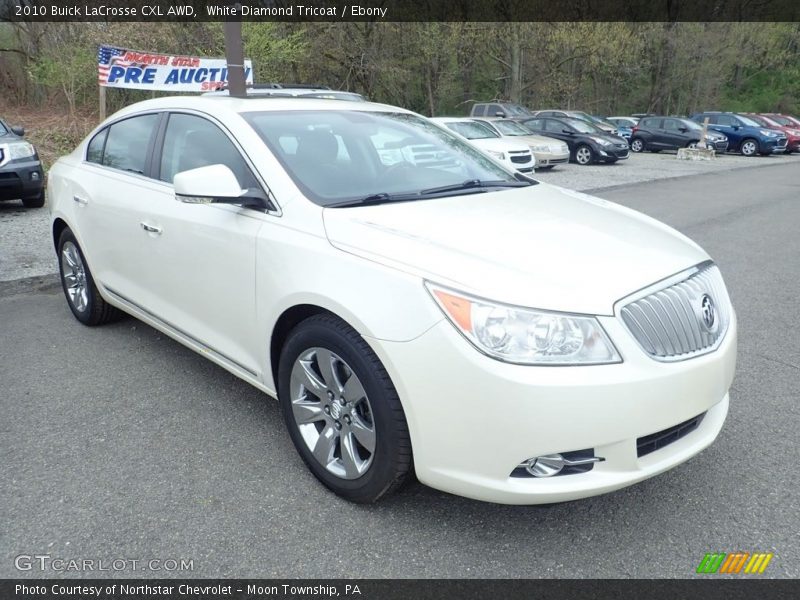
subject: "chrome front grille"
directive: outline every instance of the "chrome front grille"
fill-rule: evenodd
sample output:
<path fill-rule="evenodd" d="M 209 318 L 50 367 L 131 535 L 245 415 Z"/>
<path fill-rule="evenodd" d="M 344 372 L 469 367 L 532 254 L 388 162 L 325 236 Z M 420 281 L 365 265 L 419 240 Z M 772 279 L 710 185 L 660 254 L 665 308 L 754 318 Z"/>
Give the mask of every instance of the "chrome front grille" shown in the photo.
<path fill-rule="evenodd" d="M 694 268 L 676 281 L 672 281 L 661 287 L 648 288 L 643 294 L 623 306 L 620 312 L 623 321 L 641 347 L 654 359 L 664 361 L 682 360 L 713 351 L 722 341 L 727 331 L 731 316 L 731 304 L 719 269 L 712 262 L 706 262 Z"/>

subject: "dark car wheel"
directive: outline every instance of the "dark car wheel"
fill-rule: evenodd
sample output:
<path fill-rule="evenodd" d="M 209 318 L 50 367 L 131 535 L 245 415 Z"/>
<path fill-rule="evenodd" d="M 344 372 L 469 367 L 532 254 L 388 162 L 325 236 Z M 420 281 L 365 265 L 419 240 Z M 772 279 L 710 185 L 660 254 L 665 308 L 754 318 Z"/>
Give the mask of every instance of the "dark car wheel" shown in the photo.
<path fill-rule="evenodd" d="M 31 198 L 23 198 L 22 201 L 24 208 L 40 208 L 44 206 L 45 202 L 45 192 L 46 191 L 42 190 L 39 195 Z"/>
<path fill-rule="evenodd" d="M 697 141 L 689 141 L 686 145 L 685 147 L 690 149 L 697 148 L 699 142 Z"/>
<path fill-rule="evenodd" d="M 294 445 L 308 467 L 321 482 L 335 493 L 353 502 L 370 503 L 397 489 L 408 479 L 412 464 L 411 444 L 405 416 L 396 391 L 383 365 L 364 339 L 348 325 L 333 315 L 317 315 L 304 320 L 291 332 L 281 352 L 278 373 L 278 394 L 285 422 Z"/>
<path fill-rule="evenodd" d="M 88 326 L 100 325 L 117 320 L 125 313 L 107 303 L 100 295 L 81 249 L 76 239 L 70 229 L 65 229 L 61 234 L 58 245 L 58 254 L 59 270 L 62 287 L 70 308 L 75 317 L 82 323 Z"/>
<path fill-rule="evenodd" d="M 758 152 L 759 149 L 758 142 L 754 139 L 749 138 L 742 141 L 740 148 L 741 154 L 745 156 L 755 156 Z"/>
<path fill-rule="evenodd" d="M 631 151 L 638 153 L 645 151 L 645 145 L 643 140 L 639 138 L 633 138 L 630 143 L 630 147 Z"/>
<path fill-rule="evenodd" d="M 588 165 L 593 163 L 595 159 L 593 149 L 592 151 L 591 147 L 585 144 L 581 144 L 576 148 L 575 155 L 575 159 L 578 164 L 583 165 Z"/>
<path fill-rule="evenodd" d="M 553 169 L 555 165 L 546 165 L 548 166 L 537 167 L 536 170 L 537 171 L 549 171 Z"/>

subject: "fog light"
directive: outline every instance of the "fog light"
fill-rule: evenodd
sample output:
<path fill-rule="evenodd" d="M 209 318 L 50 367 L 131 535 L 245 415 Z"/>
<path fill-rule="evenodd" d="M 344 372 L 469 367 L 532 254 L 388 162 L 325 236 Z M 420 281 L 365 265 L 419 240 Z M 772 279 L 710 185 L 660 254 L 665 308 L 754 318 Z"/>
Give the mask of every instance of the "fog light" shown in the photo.
<path fill-rule="evenodd" d="M 38 181 L 40 178 L 39 172 L 33 171 L 30 175 L 31 180 L 36 181 Z"/>
<path fill-rule="evenodd" d="M 539 478 L 550 477 L 562 474 L 570 474 L 584 472 L 592 469 L 594 463 L 604 461 L 604 457 L 595 457 L 592 449 L 551 454 L 529 459 L 520 465 L 529 475 Z"/>

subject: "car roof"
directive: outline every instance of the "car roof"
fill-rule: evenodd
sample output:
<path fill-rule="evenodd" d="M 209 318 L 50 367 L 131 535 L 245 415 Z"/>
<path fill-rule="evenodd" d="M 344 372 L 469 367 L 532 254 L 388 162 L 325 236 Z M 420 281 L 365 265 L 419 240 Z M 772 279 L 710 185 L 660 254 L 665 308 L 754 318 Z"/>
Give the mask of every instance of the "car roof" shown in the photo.
<path fill-rule="evenodd" d="M 432 117 L 431 120 L 442 123 L 465 122 L 473 122 L 480 119 L 479 118 L 469 117 Z"/>
<path fill-rule="evenodd" d="M 172 96 L 147 100 L 130 105 L 115 113 L 111 118 L 117 118 L 125 115 L 149 111 L 157 111 L 186 109 L 217 114 L 224 112 L 235 113 L 313 110 L 347 110 L 373 112 L 388 112 L 414 114 L 412 111 L 394 106 L 370 102 L 301 97 L 265 96 L 232 97 L 227 95 L 203 95 L 199 96 Z"/>

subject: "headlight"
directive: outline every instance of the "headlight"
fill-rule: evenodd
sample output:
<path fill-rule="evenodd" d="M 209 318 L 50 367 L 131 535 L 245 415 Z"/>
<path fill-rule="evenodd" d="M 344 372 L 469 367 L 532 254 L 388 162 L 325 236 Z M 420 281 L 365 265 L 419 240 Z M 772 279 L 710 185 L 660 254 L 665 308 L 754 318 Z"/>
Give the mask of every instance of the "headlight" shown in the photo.
<path fill-rule="evenodd" d="M 8 145 L 9 155 L 9 160 L 21 159 L 34 156 L 36 152 L 33 146 L 27 142 L 16 142 Z"/>
<path fill-rule="evenodd" d="M 505 159 L 505 154 L 502 152 L 498 152 L 490 150 L 487 150 L 488 154 L 489 154 L 498 159 L 503 160 Z"/>
<path fill-rule="evenodd" d="M 529 365 L 582 365 L 620 363 L 622 359 L 595 317 L 537 310 L 506 305 L 473 297 L 426 282 L 427 288 L 450 321 L 479 351 L 505 362 Z"/>
<path fill-rule="evenodd" d="M 796 136 L 800 136 L 800 130 L 797 130 L 791 129 L 786 131 L 791 135 Z"/>
<path fill-rule="evenodd" d="M 778 135 L 777 134 L 771 131 L 762 129 L 760 132 L 763 135 L 767 137 L 775 137 Z"/>
<path fill-rule="evenodd" d="M 592 135 L 591 139 L 600 144 L 600 145 L 607 146 L 611 145 L 612 144 L 608 141 L 602 138 L 594 137 Z"/>
<path fill-rule="evenodd" d="M 532 151 L 536 152 L 540 152 L 544 153 L 549 152 L 549 145 L 536 145 L 538 146 L 533 146 L 531 147 Z"/>

